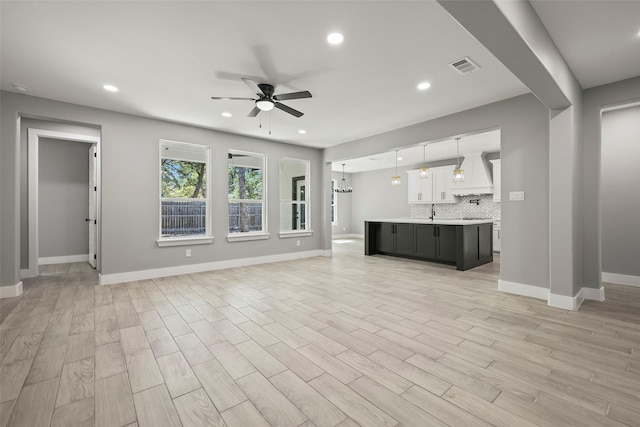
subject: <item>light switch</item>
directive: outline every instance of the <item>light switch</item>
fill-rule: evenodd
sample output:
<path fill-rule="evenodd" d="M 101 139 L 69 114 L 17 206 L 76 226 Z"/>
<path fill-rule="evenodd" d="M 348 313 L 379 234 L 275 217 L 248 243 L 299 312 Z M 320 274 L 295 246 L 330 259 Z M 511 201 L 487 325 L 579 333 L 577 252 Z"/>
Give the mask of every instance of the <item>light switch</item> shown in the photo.
<path fill-rule="evenodd" d="M 524 191 L 518 191 L 514 192 L 509 192 L 509 200 L 512 201 L 524 201 L 525 199 L 525 195 Z"/>

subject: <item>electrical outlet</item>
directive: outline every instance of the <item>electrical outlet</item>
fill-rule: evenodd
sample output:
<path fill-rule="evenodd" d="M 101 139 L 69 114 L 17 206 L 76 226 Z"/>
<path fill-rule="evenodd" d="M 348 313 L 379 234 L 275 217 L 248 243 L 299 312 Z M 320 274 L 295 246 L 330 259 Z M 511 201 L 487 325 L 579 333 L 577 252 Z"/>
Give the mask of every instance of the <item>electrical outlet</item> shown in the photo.
<path fill-rule="evenodd" d="M 186 249 L 185 257 L 191 257 L 191 249 Z"/>
<path fill-rule="evenodd" d="M 296 242 L 296 246 L 299 247 L 300 247 L 300 240 L 297 240 Z"/>
<path fill-rule="evenodd" d="M 524 201 L 525 199 L 525 192 L 523 191 L 516 191 L 512 192 L 509 192 L 509 200 L 512 201 Z"/>

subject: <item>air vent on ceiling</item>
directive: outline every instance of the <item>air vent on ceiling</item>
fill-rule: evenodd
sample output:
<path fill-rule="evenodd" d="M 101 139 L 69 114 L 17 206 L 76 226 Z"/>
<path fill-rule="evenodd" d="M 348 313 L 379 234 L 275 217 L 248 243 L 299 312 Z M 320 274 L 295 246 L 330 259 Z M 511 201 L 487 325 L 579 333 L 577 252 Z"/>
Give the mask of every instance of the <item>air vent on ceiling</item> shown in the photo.
<path fill-rule="evenodd" d="M 472 61 L 468 56 L 463 58 L 455 61 L 449 64 L 453 68 L 461 74 L 467 74 L 472 72 L 480 68 L 477 64 Z"/>

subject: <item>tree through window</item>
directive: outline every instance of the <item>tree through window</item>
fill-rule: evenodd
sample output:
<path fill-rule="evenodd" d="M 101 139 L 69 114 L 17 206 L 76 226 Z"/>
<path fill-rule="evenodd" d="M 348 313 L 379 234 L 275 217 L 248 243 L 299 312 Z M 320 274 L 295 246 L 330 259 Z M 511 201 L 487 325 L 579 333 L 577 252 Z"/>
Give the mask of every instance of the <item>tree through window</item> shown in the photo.
<path fill-rule="evenodd" d="M 265 182 L 264 165 L 266 156 L 262 154 L 248 153 L 230 149 L 228 156 L 228 189 L 229 211 L 229 233 L 240 233 L 265 232 L 265 205 L 264 190 Z"/>

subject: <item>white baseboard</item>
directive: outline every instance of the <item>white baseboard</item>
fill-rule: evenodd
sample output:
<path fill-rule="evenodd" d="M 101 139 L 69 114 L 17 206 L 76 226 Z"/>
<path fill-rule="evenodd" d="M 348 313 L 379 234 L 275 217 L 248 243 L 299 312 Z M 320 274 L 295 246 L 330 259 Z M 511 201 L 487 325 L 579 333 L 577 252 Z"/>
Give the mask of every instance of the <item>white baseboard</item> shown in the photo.
<path fill-rule="evenodd" d="M 314 250 L 310 251 L 298 252 L 256 257 L 204 263 L 162 268 L 111 274 L 99 274 L 99 281 L 100 285 L 107 285 L 132 281 L 149 279 L 202 272 L 222 269 L 246 266 L 299 259 L 320 256 L 331 256 L 331 250 Z"/>
<path fill-rule="evenodd" d="M 21 281 L 15 285 L 11 286 L 0 286 L 0 299 L 5 298 L 16 297 L 22 295 L 23 291 L 23 282 Z"/>
<path fill-rule="evenodd" d="M 557 294 L 549 293 L 548 304 L 549 306 L 562 309 L 573 311 L 577 311 L 584 299 L 581 289 L 576 296 L 566 296 Z"/>
<path fill-rule="evenodd" d="M 604 301 L 604 287 L 597 288 L 582 287 L 576 296 L 567 296 L 551 293 L 549 289 L 540 287 L 501 280 L 498 280 L 498 290 L 514 294 L 531 297 L 539 299 L 546 300 L 549 306 L 562 309 L 574 311 L 578 310 L 584 300 Z"/>
<path fill-rule="evenodd" d="M 612 283 L 640 287 L 640 276 L 626 275 L 621 274 L 613 273 L 602 272 L 602 281 Z"/>
<path fill-rule="evenodd" d="M 605 294 L 604 287 L 597 288 L 583 287 L 581 288 L 582 295 L 585 300 L 593 300 L 601 302 L 605 300 Z"/>
<path fill-rule="evenodd" d="M 351 238 L 364 239 L 364 235 L 360 234 L 334 234 L 336 235 L 332 235 L 332 240 L 339 239 L 346 239 Z"/>
<path fill-rule="evenodd" d="M 548 300 L 549 296 L 549 289 L 541 287 L 502 280 L 498 280 L 498 290 L 514 294 L 531 297 L 539 299 Z"/>
<path fill-rule="evenodd" d="M 89 254 L 82 254 L 80 255 L 74 255 L 51 257 L 43 257 L 38 259 L 39 265 L 44 265 L 59 264 L 81 262 L 89 262 Z"/>

